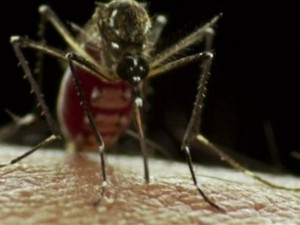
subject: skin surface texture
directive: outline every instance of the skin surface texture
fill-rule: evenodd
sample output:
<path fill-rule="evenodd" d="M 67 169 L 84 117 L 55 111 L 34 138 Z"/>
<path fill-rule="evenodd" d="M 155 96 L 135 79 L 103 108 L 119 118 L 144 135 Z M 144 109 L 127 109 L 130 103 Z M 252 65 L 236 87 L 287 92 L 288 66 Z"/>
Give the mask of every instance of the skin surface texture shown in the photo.
<path fill-rule="evenodd" d="M 162 160 L 150 159 L 151 185 L 144 184 L 141 158 L 108 155 L 107 160 L 109 165 L 107 169 L 109 182 L 106 196 L 97 208 L 91 205 L 99 197 L 101 180 L 100 167 L 97 161 L 69 153 L 51 150 L 39 150 L 39 151 L 16 165 L 5 167 L 0 170 L 0 218 L 1 224 L 118 224 L 249 224 L 300 224 L 300 193 L 296 192 L 273 189 L 258 183 L 242 174 L 232 170 L 212 167 L 195 166 L 200 185 L 207 195 L 216 203 L 227 211 L 226 213 L 219 212 L 208 205 L 197 193 L 192 183 L 187 165 Z M 1 163 L 5 163 L 27 149 L 13 146 L 0 146 Z M 263 176 L 279 184 L 295 186 L 300 183 L 297 179 L 291 176 L 274 176 L 263 173 Z M 97 154 L 87 156 L 97 159 Z"/>

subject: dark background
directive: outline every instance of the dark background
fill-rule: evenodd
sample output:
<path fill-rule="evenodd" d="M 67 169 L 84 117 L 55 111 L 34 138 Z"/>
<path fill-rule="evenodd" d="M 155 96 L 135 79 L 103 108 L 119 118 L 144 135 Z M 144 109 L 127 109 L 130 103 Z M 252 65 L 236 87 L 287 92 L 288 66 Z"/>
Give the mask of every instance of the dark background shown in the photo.
<path fill-rule="evenodd" d="M 295 173 L 300 172 L 300 162 L 291 157 L 290 153 L 294 151 L 300 152 L 299 135 L 300 118 L 299 103 L 300 91 L 298 83 L 299 67 L 300 36 L 299 32 L 300 6 L 296 1 L 282 1 L 270 3 L 251 1 L 236 2 L 222 1 L 200 1 L 196 4 L 190 1 L 158 1 L 149 1 L 148 6 L 151 16 L 161 12 L 168 16 L 169 22 L 162 36 L 161 47 L 169 45 L 200 26 L 220 12 L 225 13 L 216 28 L 217 34 L 215 40 L 214 48 L 216 53 L 213 65 L 205 111 L 203 117 L 202 130 L 204 134 L 216 143 L 241 155 L 255 159 L 269 165 L 281 163 L 283 168 Z M 10 120 L 4 111 L 5 107 L 21 116 L 32 111 L 34 104 L 34 98 L 29 95 L 29 86 L 27 81 L 22 80 L 22 71 L 17 68 L 17 61 L 9 42 L 9 37 L 14 34 L 25 35 L 35 40 L 39 18 L 37 10 L 41 3 L 49 4 L 57 13 L 63 21 L 71 21 L 83 25 L 94 11 L 94 1 L 64 1 L 60 0 L 36 1 L 0 0 L 0 57 L 2 69 L 0 85 L 0 126 L 6 125 Z M 181 144 L 176 134 L 183 130 L 188 120 L 196 91 L 197 75 L 197 66 L 192 65 L 161 77 L 152 81 L 153 94 L 148 97 L 151 106 L 148 116 L 148 126 L 151 137 L 176 152 Z M 60 67 L 54 60 L 47 58 L 43 88 L 50 106 L 54 109 L 59 80 L 62 75 Z M 274 161 L 270 155 L 267 139 L 271 134 L 264 131 L 266 126 L 272 127 L 276 145 L 280 158 L 279 162 Z M 50 44 L 64 50 L 65 45 L 57 35 L 49 27 L 48 38 Z M 202 153 L 194 153 L 197 160 L 206 160 Z M 28 62 L 33 62 L 32 54 L 28 53 Z"/>

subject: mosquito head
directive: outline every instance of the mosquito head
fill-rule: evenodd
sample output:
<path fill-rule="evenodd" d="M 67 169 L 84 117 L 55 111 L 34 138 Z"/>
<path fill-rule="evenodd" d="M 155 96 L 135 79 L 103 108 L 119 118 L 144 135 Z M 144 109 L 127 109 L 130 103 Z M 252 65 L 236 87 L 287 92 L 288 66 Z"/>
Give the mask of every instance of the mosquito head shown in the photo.
<path fill-rule="evenodd" d="M 141 55 L 144 50 L 147 46 L 149 32 L 151 25 L 151 20 L 146 10 L 143 5 L 134 1 L 114 0 L 106 4 L 101 5 L 98 16 L 97 24 L 99 29 L 102 44 L 104 58 L 107 64 L 111 64 L 112 66 L 119 64 L 118 68 L 122 67 L 124 61 L 130 61 L 127 55 Z M 142 57 L 133 56 L 140 62 Z"/>
<path fill-rule="evenodd" d="M 117 73 L 120 78 L 127 81 L 133 85 L 138 84 L 148 75 L 149 69 L 149 65 L 147 60 L 141 55 L 127 53 L 122 56 L 117 66 Z"/>

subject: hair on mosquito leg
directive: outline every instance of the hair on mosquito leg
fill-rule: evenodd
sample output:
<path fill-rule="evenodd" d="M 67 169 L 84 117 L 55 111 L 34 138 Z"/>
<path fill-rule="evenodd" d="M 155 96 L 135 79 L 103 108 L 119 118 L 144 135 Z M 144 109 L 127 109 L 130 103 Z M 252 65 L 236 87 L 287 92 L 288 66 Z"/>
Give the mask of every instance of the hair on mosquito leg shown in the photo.
<path fill-rule="evenodd" d="M 61 135 L 59 130 L 54 120 L 51 115 L 47 105 L 45 102 L 42 94 L 39 87 L 34 79 L 30 69 L 28 65 L 21 49 L 21 47 L 18 42 L 19 38 L 14 36 L 10 39 L 17 57 L 22 68 L 25 73 L 25 77 L 29 82 L 31 86 L 32 92 L 34 93 L 38 103 L 38 106 L 41 108 L 42 112 L 45 116 L 52 134 L 47 138 L 26 152 L 12 160 L 8 163 L 4 164 L 1 164 L 0 167 L 3 167 L 14 164 L 18 162 L 27 157 L 42 147 L 51 143 L 56 140 L 61 139 Z"/>
<path fill-rule="evenodd" d="M 192 158 L 190 152 L 190 146 L 192 141 L 197 133 L 199 133 L 199 130 L 201 122 L 201 116 L 204 104 L 204 100 L 206 96 L 206 87 L 207 83 L 210 73 L 210 69 L 211 63 L 213 56 L 211 53 L 207 52 L 201 56 L 203 56 L 201 67 L 201 73 L 198 85 L 198 89 L 197 93 L 196 98 L 190 119 L 182 141 L 181 150 L 184 151 L 194 185 L 199 193 L 205 200 L 207 202 L 212 206 L 222 212 L 227 212 L 223 208 L 218 205 L 211 200 L 210 199 L 199 186 L 193 167 Z M 212 36 L 210 36 L 206 42 L 206 50 L 209 50 L 209 46 L 207 44 L 211 45 L 211 40 Z"/>
<path fill-rule="evenodd" d="M 31 70 L 28 65 L 24 56 L 23 52 L 21 51 L 21 47 L 18 42 L 20 40 L 16 37 L 12 37 L 11 40 L 12 45 L 20 64 L 23 69 L 25 73 L 25 78 L 27 78 L 31 86 L 31 91 L 34 93 L 38 103 L 38 105 L 42 110 L 42 114 L 44 114 L 49 125 L 49 127 L 52 132 L 55 136 L 60 136 L 60 132 L 52 116 L 46 103 L 45 103 L 43 95 L 41 93 L 40 88 L 33 77 Z"/>

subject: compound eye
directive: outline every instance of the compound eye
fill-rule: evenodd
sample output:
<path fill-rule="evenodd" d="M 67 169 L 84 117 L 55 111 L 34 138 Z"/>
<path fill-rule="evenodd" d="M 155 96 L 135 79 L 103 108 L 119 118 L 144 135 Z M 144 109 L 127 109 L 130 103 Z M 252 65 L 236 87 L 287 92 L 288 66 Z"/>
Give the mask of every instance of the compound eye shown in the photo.
<path fill-rule="evenodd" d="M 127 81 L 131 83 L 138 83 L 142 80 L 148 75 L 149 71 L 149 65 L 147 61 L 143 56 L 129 53 L 125 54 L 124 54 L 119 63 L 117 67 L 117 73 L 120 78 Z"/>

